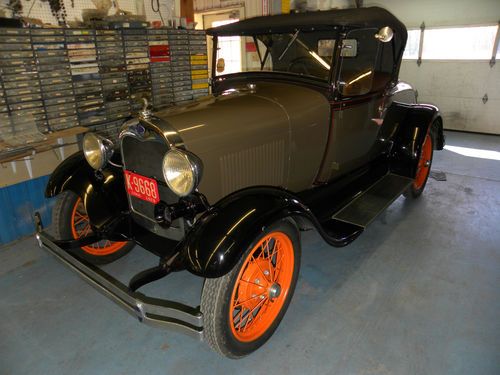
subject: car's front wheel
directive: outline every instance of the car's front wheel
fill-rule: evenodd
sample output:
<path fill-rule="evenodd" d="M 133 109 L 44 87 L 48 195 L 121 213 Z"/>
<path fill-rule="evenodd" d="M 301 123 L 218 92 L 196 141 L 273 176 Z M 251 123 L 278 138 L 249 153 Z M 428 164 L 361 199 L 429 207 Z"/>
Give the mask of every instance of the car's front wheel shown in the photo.
<path fill-rule="evenodd" d="M 81 198 L 71 191 L 67 191 L 60 194 L 53 209 L 53 219 L 52 226 L 56 239 L 63 240 L 77 239 L 92 234 L 92 229 L 90 221 Z M 109 263 L 127 254 L 134 246 L 134 242 L 118 242 L 106 240 L 102 240 L 88 246 L 84 246 L 71 250 L 78 256 L 94 264 L 104 264 Z"/>
<path fill-rule="evenodd" d="M 232 271 L 222 277 L 214 279 L 206 279 L 202 292 L 201 309 L 204 315 L 205 331 L 205 338 L 214 350 L 230 358 L 242 357 L 261 347 L 272 335 L 277 328 L 287 309 L 293 294 L 299 273 L 301 251 L 298 229 L 289 221 L 280 221 L 271 226 L 255 239 L 254 243 L 248 248 Z"/>

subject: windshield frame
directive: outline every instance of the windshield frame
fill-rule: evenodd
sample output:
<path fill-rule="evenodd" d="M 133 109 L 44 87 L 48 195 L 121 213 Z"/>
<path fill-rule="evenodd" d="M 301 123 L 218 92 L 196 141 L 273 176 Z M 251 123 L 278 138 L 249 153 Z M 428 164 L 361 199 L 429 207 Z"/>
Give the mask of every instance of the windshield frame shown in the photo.
<path fill-rule="evenodd" d="M 320 86 L 332 86 L 337 76 L 339 52 L 340 50 L 338 47 L 344 36 L 337 27 L 332 32 L 332 38 L 335 42 L 332 58 L 328 75 L 328 79 L 322 79 L 316 76 L 282 71 L 268 71 L 262 70 L 263 65 L 270 54 L 270 49 L 266 46 L 266 51 L 261 51 L 257 42 L 259 39 L 258 37 L 265 34 L 242 35 L 236 34 L 233 36 L 248 37 L 253 38 L 253 42 L 256 47 L 256 51 L 261 65 L 261 70 L 254 70 L 223 74 L 217 74 L 216 70 L 217 62 L 218 40 L 219 36 L 216 34 L 212 34 L 212 52 L 211 81 L 214 84 L 229 79 L 234 79 L 240 76 L 244 77 L 255 76 L 265 76 L 269 77 L 275 75 L 277 79 L 284 80 L 288 77 L 294 81 L 302 81 L 313 82 Z M 297 29 L 287 33 L 283 32 L 278 34 L 291 34 L 291 44 L 298 42 L 296 40 L 302 30 Z M 281 54 L 285 55 L 288 46 Z M 306 47 L 301 43 L 304 48 Z"/>

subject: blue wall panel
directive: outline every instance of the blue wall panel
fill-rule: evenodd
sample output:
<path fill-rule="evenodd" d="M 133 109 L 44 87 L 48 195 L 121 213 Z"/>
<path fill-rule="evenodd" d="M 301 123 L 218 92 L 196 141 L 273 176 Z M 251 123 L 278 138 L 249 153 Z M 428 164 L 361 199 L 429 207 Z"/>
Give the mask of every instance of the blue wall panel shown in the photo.
<path fill-rule="evenodd" d="M 34 228 L 33 215 L 35 211 L 40 212 L 45 227 L 51 223 L 51 214 L 55 199 L 46 199 L 44 196 L 45 187 L 50 176 L 43 176 L 38 178 L 17 184 L 5 187 L 0 189 L 0 244 L 4 244 L 15 240 L 27 235 L 34 233 Z"/>

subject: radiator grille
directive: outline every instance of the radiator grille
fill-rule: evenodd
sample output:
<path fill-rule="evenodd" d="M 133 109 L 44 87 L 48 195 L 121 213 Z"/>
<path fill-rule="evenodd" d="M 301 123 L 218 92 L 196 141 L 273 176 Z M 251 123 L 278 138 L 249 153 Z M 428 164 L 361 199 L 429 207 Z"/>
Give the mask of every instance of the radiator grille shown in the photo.
<path fill-rule="evenodd" d="M 232 192 L 249 186 L 258 185 L 264 185 L 283 186 L 285 183 L 285 144 L 284 140 L 278 140 L 238 152 L 225 155 L 220 158 L 221 180 L 222 192 L 224 196 Z"/>
<path fill-rule="evenodd" d="M 122 158 L 125 169 L 144 176 L 155 179 L 158 183 L 158 187 L 160 200 L 169 204 L 177 202 L 178 198 L 168 187 L 164 181 L 162 169 L 162 161 L 165 154 L 168 150 L 168 145 L 161 141 L 156 139 L 141 140 L 130 136 L 127 136 L 122 139 Z M 129 195 L 129 199 L 132 210 L 152 220 L 154 219 L 154 204 Z"/>

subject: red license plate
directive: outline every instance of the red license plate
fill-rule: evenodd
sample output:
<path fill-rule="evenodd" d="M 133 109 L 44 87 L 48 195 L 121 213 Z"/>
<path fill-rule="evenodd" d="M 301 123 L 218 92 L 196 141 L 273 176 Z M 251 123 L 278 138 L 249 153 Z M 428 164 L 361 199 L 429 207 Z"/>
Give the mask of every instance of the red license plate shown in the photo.
<path fill-rule="evenodd" d="M 159 196 L 157 182 L 156 180 L 125 170 L 124 170 L 126 190 L 130 195 L 149 202 L 154 204 L 158 203 L 160 199 Z"/>

